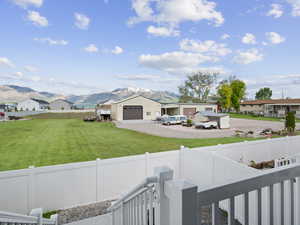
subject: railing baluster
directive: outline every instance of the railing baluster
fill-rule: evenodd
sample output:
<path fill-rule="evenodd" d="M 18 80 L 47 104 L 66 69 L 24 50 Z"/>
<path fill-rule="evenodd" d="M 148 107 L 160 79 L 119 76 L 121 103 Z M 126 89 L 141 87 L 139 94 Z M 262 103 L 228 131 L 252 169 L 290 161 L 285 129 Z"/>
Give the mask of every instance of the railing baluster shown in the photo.
<path fill-rule="evenodd" d="M 281 195 L 280 193 L 281 198 L 280 203 L 281 201 L 281 224 L 284 225 L 285 218 L 284 211 L 284 188 L 285 190 L 284 185 L 284 181 L 282 181 L 281 184 L 281 191 L 280 189 Z"/>
<path fill-rule="evenodd" d="M 150 197 L 149 206 L 149 225 L 153 225 L 153 193 L 152 189 L 149 190 L 150 194 L 149 192 Z"/>
<path fill-rule="evenodd" d="M 258 225 L 262 225 L 262 191 L 263 190 L 259 189 L 257 191 L 257 211 L 258 219 L 257 217 L 258 221 Z"/>
<path fill-rule="evenodd" d="M 137 207 L 137 197 L 136 197 L 133 199 L 134 203 L 134 223 L 135 225 L 139 225 L 137 220 L 138 216 Z"/>
<path fill-rule="evenodd" d="M 219 225 L 220 223 L 219 213 L 218 208 L 218 204 L 219 206 L 218 202 L 216 202 L 212 204 L 212 225 Z"/>
<path fill-rule="evenodd" d="M 144 207 L 143 211 L 144 209 L 143 214 L 144 216 L 143 225 L 148 225 L 147 222 L 148 224 L 147 220 L 148 222 L 147 217 L 148 219 L 147 212 L 147 192 L 145 192 L 144 195 Z"/>
<path fill-rule="evenodd" d="M 270 216 L 269 214 L 270 223 L 271 225 L 274 224 L 274 186 L 273 184 L 269 186 L 269 191 L 270 207 Z"/>
<path fill-rule="evenodd" d="M 294 225 L 295 224 L 294 213 L 294 195 L 295 197 L 294 192 L 294 179 L 291 179 L 290 182 L 290 193 L 291 191 L 290 195 L 291 194 L 290 196 L 291 200 L 290 198 L 291 206 L 291 225 Z"/>
<path fill-rule="evenodd" d="M 229 208 L 228 221 L 228 225 L 235 225 L 235 201 L 234 197 L 231 197 L 229 201 L 230 203 Z"/>
<path fill-rule="evenodd" d="M 244 194 L 244 225 L 249 225 L 249 194 L 248 192 Z"/>

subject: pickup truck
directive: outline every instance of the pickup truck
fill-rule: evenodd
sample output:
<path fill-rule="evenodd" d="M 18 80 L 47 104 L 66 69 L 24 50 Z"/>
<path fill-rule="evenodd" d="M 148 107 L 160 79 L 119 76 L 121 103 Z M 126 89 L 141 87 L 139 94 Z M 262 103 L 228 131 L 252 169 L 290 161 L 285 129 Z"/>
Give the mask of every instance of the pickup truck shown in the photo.
<path fill-rule="evenodd" d="M 215 121 L 210 121 L 206 122 L 196 122 L 195 124 L 195 128 L 211 129 L 218 128 L 218 123 Z"/>

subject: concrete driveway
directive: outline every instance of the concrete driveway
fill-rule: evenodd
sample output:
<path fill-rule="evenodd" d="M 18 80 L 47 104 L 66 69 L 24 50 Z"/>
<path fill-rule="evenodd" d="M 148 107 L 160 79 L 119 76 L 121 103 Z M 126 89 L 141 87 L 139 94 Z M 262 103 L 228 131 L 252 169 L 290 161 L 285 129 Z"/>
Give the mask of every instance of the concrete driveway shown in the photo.
<path fill-rule="evenodd" d="M 134 130 L 140 132 L 149 134 L 157 136 L 175 138 L 211 138 L 226 137 L 230 137 L 234 135 L 236 130 L 249 131 L 259 132 L 265 129 L 270 128 L 274 130 L 279 130 L 284 128 L 283 122 L 264 121 L 256 120 L 239 119 L 231 118 L 231 128 L 222 130 L 218 129 L 209 130 L 184 127 L 180 125 L 168 126 L 164 126 L 157 122 L 149 121 L 127 121 L 115 122 L 117 127 L 122 128 Z M 300 129 L 300 124 L 297 124 L 297 129 Z"/>

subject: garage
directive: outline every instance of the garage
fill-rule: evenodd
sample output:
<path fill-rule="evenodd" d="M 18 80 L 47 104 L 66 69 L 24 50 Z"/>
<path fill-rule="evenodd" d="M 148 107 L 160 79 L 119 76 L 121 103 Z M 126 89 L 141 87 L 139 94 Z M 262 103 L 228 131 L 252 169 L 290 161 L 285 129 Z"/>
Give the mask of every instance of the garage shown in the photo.
<path fill-rule="evenodd" d="M 188 117 L 193 116 L 196 112 L 196 108 L 183 108 L 183 114 Z"/>
<path fill-rule="evenodd" d="M 126 105 L 128 106 L 123 106 L 123 120 L 143 120 L 143 106 L 130 106 Z"/>

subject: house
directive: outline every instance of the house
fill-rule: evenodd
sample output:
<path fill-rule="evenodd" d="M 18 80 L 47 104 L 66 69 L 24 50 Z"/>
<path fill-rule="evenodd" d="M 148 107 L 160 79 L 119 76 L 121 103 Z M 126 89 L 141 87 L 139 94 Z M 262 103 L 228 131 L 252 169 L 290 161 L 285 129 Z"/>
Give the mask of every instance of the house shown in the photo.
<path fill-rule="evenodd" d="M 73 103 L 68 101 L 64 99 L 57 99 L 55 100 L 49 103 L 51 104 L 49 105 L 51 110 L 71 110 L 73 106 Z"/>
<path fill-rule="evenodd" d="M 18 103 L 17 107 L 18 111 L 44 111 L 49 109 L 49 103 L 46 101 L 38 99 L 32 98 Z"/>
<path fill-rule="evenodd" d="M 212 112 L 217 112 L 218 108 L 217 104 L 203 103 L 163 103 L 161 107 L 162 109 L 162 115 L 185 115 L 189 117 L 193 116 L 196 112 L 205 112 L 203 111 Z"/>
<path fill-rule="evenodd" d="M 293 112 L 295 113 L 297 118 L 300 118 L 300 99 L 273 99 L 269 100 L 259 100 L 247 101 L 241 102 L 240 107 L 240 112 L 242 113 L 249 114 L 262 115 L 270 117 L 283 117 L 285 116 L 287 112 Z"/>
<path fill-rule="evenodd" d="M 7 104 L 0 104 L 0 112 L 3 112 L 8 111 L 8 107 Z"/>
<path fill-rule="evenodd" d="M 128 98 L 115 102 L 114 101 L 111 105 L 112 119 L 117 121 L 124 120 L 154 120 L 158 117 L 161 116 L 161 103 L 160 103 L 156 101 L 139 95 L 134 95 Z"/>

